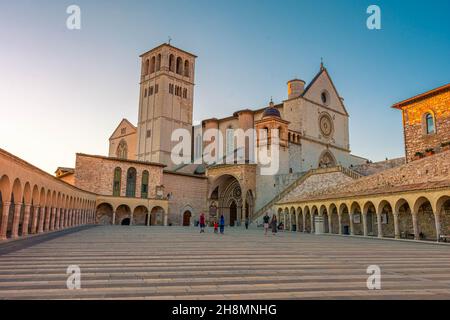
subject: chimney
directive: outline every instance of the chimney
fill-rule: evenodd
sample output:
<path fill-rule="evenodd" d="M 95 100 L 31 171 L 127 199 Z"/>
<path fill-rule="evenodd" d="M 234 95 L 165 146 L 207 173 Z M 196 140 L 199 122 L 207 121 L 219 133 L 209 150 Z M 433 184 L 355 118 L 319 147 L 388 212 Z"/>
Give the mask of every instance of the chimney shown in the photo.
<path fill-rule="evenodd" d="M 298 97 L 302 95 L 304 91 L 305 85 L 305 81 L 297 79 L 295 79 L 288 82 L 288 99 L 293 99 Z"/>

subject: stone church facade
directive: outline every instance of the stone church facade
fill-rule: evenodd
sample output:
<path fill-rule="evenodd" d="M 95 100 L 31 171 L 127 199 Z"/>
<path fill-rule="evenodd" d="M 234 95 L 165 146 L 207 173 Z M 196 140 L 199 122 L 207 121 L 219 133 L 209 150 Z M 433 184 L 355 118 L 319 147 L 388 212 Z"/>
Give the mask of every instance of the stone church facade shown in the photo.
<path fill-rule="evenodd" d="M 109 157 L 142 162 L 159 163 L 164 165 L 162 183 L 157 186 L 164 189 L 165 196 L 169 201 L 168 223 L 176 225 L 193 224 L 201 212 L 207 212 L 209 221 L 217 219 L 223 213 L 228 225 L 240 225 L 246 218 L 251 219 L 253 215 L 283 190 L 307 171 L 315 168 L 341 165 L 347 167 L 367 163 L 366 159 L 352 155 L 350 149 L 348 126 L 349 114 L 326 68 L 322 64 L 318 73 L 308 85 L 302 80 L 295 79 L 288 82 L 287 87 L 288 94 L 286 100 L 277 104 L 270 102 L 266 107 L 238 110 L 228 117 L 205 119 L 198 126 L 193 126 L 193 104 L 196 56 L 190 53 L 167 44 L 163 44 L 141 55 L 140 95 L 137 127 L 124 118 L 110 138 Z M 237 130 L 280 130 L 279 153 L 279 168 L 275 175 L 261 175 L 261 166 L 250 159 L 247 149 L 245 163 L 226 165 L 222 164 L 210 165 L 203 163 L 202 156 L 207 147 L 216 143 L 204 139 L 205 131 L 215 129 L 222 134 L 224 141 L 223 145 L 216 144 L 213 148 L 221 148 L 224 155 L 237 152 L 234 135 Z M 172 163 L 171 152 L 176 143 L 170 140 L 173 131 L 181 128 L 191 132 L 192 163 L 177 165 Z M 257 148 L 267 147 L 259 137 L 251 136 L 257 143 Z M 195 195 L 190 190 L 196 190 L 199 200 L 191 200 Z M 76 184 L 85 186 L 85 181 L 74 180 Z M 112 177 L 111 170 L 101 172 Z M 251 148 L 247 141 L 246 148 Z"/>
<path fill-rule="evenodd" d="M 192 122 L 196 56 L 165 43 L 141 55 L 140 95 L 137 126 L 123 118 L 109 139 L 109 152 L 107 156 L 76 153 L 76 168 L 58 168 L 55 178 L 0 148 L 0 239 L 14 238 L 86 224 L 190 226 L 195 224 L 202 212 L 206 213 L 208 222 L 216 221 L 223 213 L 227 226 L 240 226 L 246 219 L 258 226 L 264 213 L 275 214 L 288 230 L 370 236 L 435 240 L 450 234 L 450 169 L 449 84 L 393 105 L 402 112 L 405 137 L 406 159 L 395 159 L 374 164 L 366 159 L 351 154 L 349 136 L 349 114 L 326 68 L 322 64 L 315 77 L 307 84 L 304 80 L 295 79 L 287 82 L 287 99 L 278 103 L 270 102 L 265 106 L 238 110 L 228 117 L 204 119 L 199 126 Z M 173 164 L 171 155 L 176 142 L 170 141 L 171 134 L 177 128 L 190 132 L 191 160 L 183 164 Z M 255 142 L 254 150 L 272 153 L 272 147 L 279 151 L 278 168 L 275 174 L 264 174 L 266 166 L 256 161 L 249 153 L 251 141 Z M 244 141 L 244 154 L 235 143 L 235 133 L 240 130 L 254 134 Z M 220 154 L 242 156 L 241 161 L 223 163 Z M 213 129 L 224 137 L 224 143 L 205 136 Z M 204 162 L 207 152 L 217 154 L 217 163 Z"/>

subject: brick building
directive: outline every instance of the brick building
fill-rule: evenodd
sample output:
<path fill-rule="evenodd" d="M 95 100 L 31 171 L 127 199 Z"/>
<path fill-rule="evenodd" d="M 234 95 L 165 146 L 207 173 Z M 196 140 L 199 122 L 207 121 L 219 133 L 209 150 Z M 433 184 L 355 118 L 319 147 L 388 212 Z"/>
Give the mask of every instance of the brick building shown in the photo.
<path fill-rule="evenodd" d="M 448 84 L 421 94 L 395 104 L 392 107 L 402 111 L 405 144 L 406 160 L 408 162 L 430 155 L 450 149 L 450 84 Z"/>

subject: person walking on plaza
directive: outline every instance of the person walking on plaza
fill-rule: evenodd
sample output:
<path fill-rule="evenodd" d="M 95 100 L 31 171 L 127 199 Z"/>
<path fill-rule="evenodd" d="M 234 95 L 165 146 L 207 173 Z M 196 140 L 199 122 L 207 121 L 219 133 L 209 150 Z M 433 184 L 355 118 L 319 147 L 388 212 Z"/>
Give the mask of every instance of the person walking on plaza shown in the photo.
<path fill-rule="evenodd" d="M 265 234 L 266 236 L 269 228 L 269 226 L 270 218 L 267 213 L 267 211 L 264 217 L 263 216 L 264 228 Z"/>
<path fill-rule="evenodd" d="M 217 234 L 218 234 L 218 231 L 219 225 L 216 219 L 214 222 L 214 233 Z"/>
<path fill-rule="evenodd" d="M 205 217 L 204 213 L 201 213 L 200 218 L 200 233 L 204 233 L 205 231 Z"/>
<path fill-rule="evenodd" d="M 222 214 L 220 218 L 220 224 L 219 222 L 220 229 L 220 233 L 223 234 L 224 234 L 225 220 L 223 214 Z"/>
<path fill-rule="evenodd" d="M 277 227 L 278 227 L 277 223 L 277 219 L 275 213 L 272 218 L 271 224 L 272 232 L 273 235 L 276 235 L 277 231 Z"/>
<path fill-rule="evenodd" d="M 245 227 L 248 231 L 249 223 L 249 219 L 247 216 L 245 219 Z"/>

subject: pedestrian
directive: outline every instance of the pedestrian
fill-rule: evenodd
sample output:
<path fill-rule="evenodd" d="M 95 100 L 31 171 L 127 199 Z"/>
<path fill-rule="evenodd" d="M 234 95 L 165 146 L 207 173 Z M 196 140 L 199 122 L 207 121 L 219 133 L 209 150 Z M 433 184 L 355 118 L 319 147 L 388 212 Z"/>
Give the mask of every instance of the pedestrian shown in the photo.
<path fill-rule="evenodd" d="M 214 233 L 217 234 L 218 232 L 219 225 L 216 219 L 214 222 Z"/>
<path fill-rule="evenodd" d="M 269 228 L 269 226 L 270 218 L 267 213 L 267 211 L 264 217 L 263 216 L 264 228 L 265 234 L 266 236 Z"/>
<path fill-rule="evenodd" d="M 245 227 L 248 231 L 249 223 L 249 219 L 250 218 L 246 217 L 245 222 Z"/>
<path fill-rule="evenodd" d="M 204 213 L 201 213 L 200 218 L 200 233 L 204 233 L 205 231 L 205 217 Z"/>
<path fill-rule="evenodd" d="M 223 234 L 224 234 L 225 220 L 223 214 L 222 214 L 220 218 L 220 224 L 219 222 L 220 229 L 220 233 Z"/>
<path fill-rule="evenodd" d="M 277 231 L 277 219 L 275 213 L 272 218 L 271 224 L 272 230 L 272 234 L 275 235 L 276 235 Z"/>

